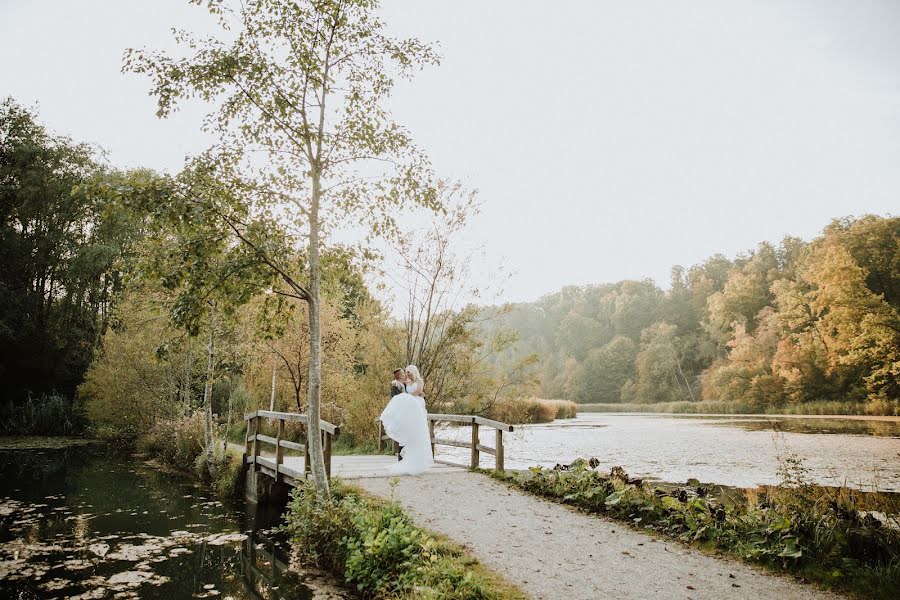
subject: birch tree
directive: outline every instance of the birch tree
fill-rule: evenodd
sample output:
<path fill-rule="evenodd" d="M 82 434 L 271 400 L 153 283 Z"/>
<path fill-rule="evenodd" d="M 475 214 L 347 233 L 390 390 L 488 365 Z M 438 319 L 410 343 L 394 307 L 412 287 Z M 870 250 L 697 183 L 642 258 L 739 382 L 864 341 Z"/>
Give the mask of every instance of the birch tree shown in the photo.
<path fill-rule="evenodd" d="M 424 65 L 436 64 L 439 58 L 432 46 L 414 39 L 396 39 L 386 35 L 377 14 L 378 2 L 369 0 L 245 0 L 238 5 L 216 0 L 191 0 L 206 7 L 221 27 L 221 37 L 198 38 L 183 30 L 174 34 L 185 52 L 182 57 L 151 50 L 126 50 L 123 70 L 149 76 L 160 117 L 168 117 L 185 99 L 200 99 L 212 107 L 202 128 L 216 137 L 216 143 L 192 161 L 192 169 L 220 187 L 224 194 L 204 197 L 204 209 L 215 213 L 255 255 L 289 287 L 287 294 L 307 304 L 309 327 L 309 372 L 307 378 L 307 412 L 310 424 L 319 423 L 321 389 L 320 254 L 335 226 L 357 227 L 364 243 L 375 237 L 396 237 L 398 230 L 397 211 L 414 205 L 438 211 L 439 204 L 431 186 L 431 165 L 414 143 L 408 131 L 393 121 L 384 103 L 398 78 L 409 78 Z M 295 244 L 305 245 L 306 264 L 302 271 L 285 264 L 267 243 L 265 223 L 274 219 L 287 227 Z M 320 435 L 309 435 L 311 465 L 319 496 L 329 495 Z"/>

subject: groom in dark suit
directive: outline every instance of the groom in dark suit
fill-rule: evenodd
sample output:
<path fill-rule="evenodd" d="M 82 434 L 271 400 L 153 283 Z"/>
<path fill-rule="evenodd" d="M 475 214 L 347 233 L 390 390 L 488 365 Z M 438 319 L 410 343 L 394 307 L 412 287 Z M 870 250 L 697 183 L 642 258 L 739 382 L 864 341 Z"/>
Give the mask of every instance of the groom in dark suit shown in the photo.
<path fill-rule="evenodd" d="M 391 383 L 391 393 L 390 391 L 391 398 L 401 393 L 405 393 L 406 373 L 404 369 L 395 369 L 393 373 L 394 379 Z M 398 446 L 398 461 L 403 459 L 399 452 L 403 450 L 403 446 Z"/>
<path fill-rule="evenodd" d="M 392 398 L 398 394 L 406 392 L 404 383 L 406 378 L 405 375 L 405 371 L 402 369 L 395 369 L 393 373 L 394 379 L 391 383 L 391 390 L 390 394 Z"/>

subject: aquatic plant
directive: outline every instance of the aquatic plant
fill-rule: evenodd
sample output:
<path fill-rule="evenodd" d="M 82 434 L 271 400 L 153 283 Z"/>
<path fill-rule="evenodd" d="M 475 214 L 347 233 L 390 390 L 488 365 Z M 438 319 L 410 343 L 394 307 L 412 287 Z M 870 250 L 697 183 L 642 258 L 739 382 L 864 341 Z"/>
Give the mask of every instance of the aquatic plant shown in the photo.
<path fill-rule="evenodd" d="M 549 469 L 536 467 L 524 472 L 491 473 L 494 477 L 529 492 L 597 513 L 625 521 L 636 527 L 650 529 L 689 543 L 715 549 L 774 568 L 799 574 L 821 583 L 876 598 L 894 598 L 900 588 L 900 530 L 896 508 L 872 499 L 852 490 L 808 485 L 794 471 L 788 485 L 774 486 L 749 494 L 731 494 L 690 479 L 685 485 L 652 484 L 628 476 L 619 466 L 606 473 L 595 471 L 596 461 L 579 460 L 570 465 Z"/>

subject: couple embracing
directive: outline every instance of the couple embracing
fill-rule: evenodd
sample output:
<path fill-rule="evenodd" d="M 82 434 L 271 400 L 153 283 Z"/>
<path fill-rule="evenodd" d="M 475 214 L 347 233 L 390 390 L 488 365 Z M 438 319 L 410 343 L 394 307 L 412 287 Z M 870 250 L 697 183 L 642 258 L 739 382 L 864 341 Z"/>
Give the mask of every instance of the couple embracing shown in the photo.
<path fill-rule="evenodd" d="M 421 474 L 433 465 L 432 449 L 426 409 L 424 399 L 424 382 L 416 365 L 411 365 L 404 369 L 394 370 L 394 379 L 391 383 L 392 398 L 380 416 L 386 434 L 401 446 L 400 459 L 395 465 L 391 465 L 388 470 L 395 474 Z"/>

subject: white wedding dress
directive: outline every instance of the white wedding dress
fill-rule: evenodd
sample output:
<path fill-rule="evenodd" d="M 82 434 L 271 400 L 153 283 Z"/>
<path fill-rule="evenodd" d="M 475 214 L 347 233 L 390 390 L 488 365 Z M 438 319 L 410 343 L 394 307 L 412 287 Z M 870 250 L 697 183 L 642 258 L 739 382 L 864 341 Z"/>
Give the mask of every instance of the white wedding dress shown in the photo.
<path fill-rule="evenodd" d="M 434 465 L 425 404 L 422 397 L 414 395 L 418 390 L 418 383 L 414 382 L 406 386 L 406 393 L 397 394 L 390 401 L 380 416 L 386 434 L 403 447 L 401 451 L 402 459 L 387 469 L 394 474 L 420 474 Z"/>

